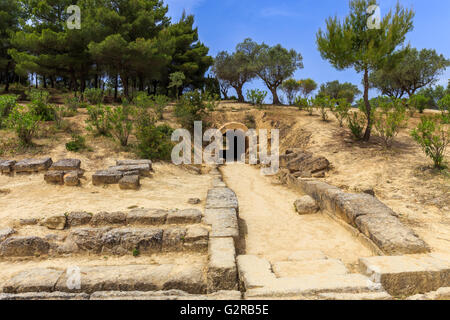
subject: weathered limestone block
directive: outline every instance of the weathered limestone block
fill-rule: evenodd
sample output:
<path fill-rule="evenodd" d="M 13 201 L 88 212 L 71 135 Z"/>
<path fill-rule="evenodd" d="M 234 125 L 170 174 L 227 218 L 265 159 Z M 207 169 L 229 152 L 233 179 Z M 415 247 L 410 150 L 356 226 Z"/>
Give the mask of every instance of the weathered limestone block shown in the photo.
<path fill-rule="evenodd" d="M 21 219 L 19 220 L 19 224 L 23 226 L 30 225 L 36 225 L 38 224 L 38 220 L 35 218 L 29 218 L 25 219 Z"/>
<path fill-rule="evenodd" d="M 113 184 L 117 184 L 123 176 L 123 173 L 118 171 L 108 170 L 101 170 L 96 172 L 96 173 L 92 175 L 92 184 L 98 186 L 98 185 Z"/>
<path fill-rule="evenodd" d="M 78 171 L 71 171 L 64 176 L 64 184 L 67 186 L 77 186 L 80 184 L 79 173 Z"/>
<path fill-rule="evenodd" d="M 82 293 L 76 294 L 67 293 L 61 292 L 25 292 L 27 293 L 12 294 L 8 293 L 4 294 L 0 294 L 0 300 L 57 300 L 89 300 L 90 296 L 87 294 Z"/>
<path fill-rule="evenodd" d="M 225 290 L 205 295 L 204 294 L 198 295 L 189 294 L 180 290 L 168 290 L 166 291 L 149 291 L 145 292 L 141 291 L 130 291 L 126 292 L 120 291 L 106 291 L 94 292 L 90 297 L 91 300 L 162 300 L 166 301 L 181 300 L 196 300 L 200 301 L 213 300 L 221 300 L 226 301 L 241 300 L 241 292 L 237 291 L 227 291 Z"/>
<path fill-rule="evenodd" d="M 52 184 L 56 184 L 63 185 L 64 183 L 64 171 L 49 171 L 44 174 L 44 179 L 47 183 Z"/>
<path fill-rule="evenodd" d="M 165 252 L 178 251 L 182 251 L 184 247 L 184 243 L 187 230 L 185 229 L 187 228 L 170 228 L 164 230 L 162 240 L 162 251 Z"/>
<path fill-rule="evenodd" d="M 131 171 L 138 171 L 140 176 L 144 176 L 145 177 L 150 176 L 151 172 L 151 165 L 149 164 L 138 164 L 136 165 L 122 165 L 109 167 L 108 170 L 121 172 L 123 173 Z"/>
<path fill-rule="evenodd" d="M 307 176 L 309 176 L 314 173 L 325 170 L 329 169 L 329 161 L 325 158 L 320 156 L 316 157 L 310 152 L 302 152 L 296 153 L 296 157 L 288 161 L 286 159 L 294 156 L 288 155 L 283 158 L 282 162 L 288 162 L 284 165 L 290 170 L 291 173 L 300 172 Z"/>
<path fill-rule="evenodd" d="M 294 252 L 288 256 L 288 261 L 299 261 L 318 260 L 322 260 L 327 259 L 326 255 L 321 251 L 317 250 L 302 250 Z"/>
<path fill-rule="evenodd" d="M 204 227 L 200 225 L 192 225 L 187 228 L 185 236 L 185 242 L 193 242 L 201 240 L 208 240 L 209 230 Z"/>
<path fill-rule="evenodd" d="M 341 260 L 333 259 L 322 259 L 320 260 L 298 261 L 289 261 L 277 262 L 273 264 L 273 270 L 275 274 L 278 278 L 287 277 L 291 277 L 293 278 L 304 275 L 339 274 L 345 274 L 349 272 Z"/>
<path fill-rule="evenodd" d="M 160 225 L 165 224 L 168 213 L 168 210 L 152 209 L 145 209 L 142 208 L 138 209 L 134 209 L 129 212 L 126 219 L 127 224 L 156 225 Z"/>
<path fill-rule="evenodd" d="M 320 293 L 316 296 L 321 300 L 340 300 L 353 301 L 370 300 L 368 301 L 375 300 L 391 300 L 394 298 L 386 292 L 384 291 L 380 291 L 382 292 L 364 293 Z"/>
<path fill-rule="evenodd" d="M 61 171 L 76 171 L 80 169 L 81 164 L 81 160 L 77 159 L 61 159 L 54 163 L 53 164 L 50 168 L 50 170 Z"/>
<path fill-rule="evenodd" d="M 206 202 L 206 208 L 209 209 L 230 208 L 234 208 L 238 214 L 239 209 L 238 200 L 236 194 L 231 189 L 227 188 L 213 188 L 208 190 Z"/>
<path fill-rule="evenodd" d="M 49 292 L 53 291 L 56 284 L 59 279 L 63 273 L 63 271 L 47 268 L 37 268 L 29 270 L 20 273 L 7 281 L 6 282 L 2 290 L 6 293 L 15 293 L 38 292 Z"/>
<path fill-rule="evenodd" d="M 275 274 L 272 272 L 270 263 L 266 260 L 252 255 L 241 255 L 236 258 L 239 275 L 240 286 L 241 290 L 247 290 L 262 287 L 269 284 L 276 279 Z"/>
<path fill-rule="evenodd" d="M 127 222 L 127 215 L 123 212 L 101 212 L 94 214 L 94 215 L 91 220 L 91 225 L 95 226 L 104 225 L 125 225 Z"/>
<path fill-rule="evenodd" d="M 133 250 L 137 250 L 141 253 L 152 253 L 161 251 L 163 238 L 163 231 L 160 229 L 134 229 L 129 228 L 125 229 L 113 229 L 104 233 L 101 239 L 103 246 L 102 252 L 110 253 L 120 255 L 131 254 Z"/>
<path fill-rule="evenodd" d="M 446 287 L 450 286 L 450 260 L 444 260 L 429 255 L 427 256 L 421 255 L 419 256 L 380 256 L 364 258 L 360 258 L 360 266 L 363 272 L 371 278 L 371 280 L 382 284 L 385 290 L 390 294 L 394 296 L 408 296 L 433 291 L 442 287 Z"/>
<path fill-rule="evenodd" d="M 267 298 L 276 299 L 281 298 L 298 299 L 302 299 L 322 293 L 358 293 L 381 292 L 382 288 L 380 284 L 372 282 L 369 278 L 360 274 L 345 274 L 343 275 L 325 274 L 319 275 L 305 275 L 293 278 L 279 278 L 264 287 L 247 290 L 245 294 L 245 299 L 258 299 Z"/>
<path fill-rule="evenodd" d="M 66 214 L 66 225 L 68 228 L 72 227 L 85 225 L 89 224 L 91 220 L 93 215 L 92 213 L 84 212 L 71 212 Z"/>
<path fill-rule="evenodd" d="M 151 168 L 149 169 L 152 170 L 152 161 L 147 159 L 140 159 L 136 160 L 132 159 L 127 159 L 125 160 L 117 160 L 116 162 L 116 166 L 120 166 L 139 165 L 147 165 Z"/>
<path fill-rule="evenodd" d="M 407 300 L 450 300 L 450 287 L 444 287 L 435 291 L 429 292 L 425 294 L 419 294 L 412 296 L 408 297 Z"/>
<path fill-rule="evenodd" d="M 414 233 L 413 230 L 405 226 L 394 216 L 380 215 L 365 215 L 357 217 L 356 224 L 359 230 L 369 238 L 384 252 L 389 255 L 407 254 L 422 253 L 429 252 L 429 246 Z"/>
<path fill-rule="evenodd" d="M 41 238 L 37 237 L 21 236 L 14 236 L 6 239 L 0 245 L 0 256 L 9 256 L 13 257 L 26 256 L 33 256 L 45 254 L 49 252 L 50 247 L 49 243 L 45 240 Z"/>
<path fill-rule="evenodd" d="M 120 189 L 125 190 L 138 190 L 140 186 L 140 179 L 139 175 L 127 175 L 120 179 L 119 184 Z"/>
<path fill-rule="evenodd" d="M 0 159 L 0 173 L 5 174 L 10 174 L 13 172 L 14 166 L 16 162 L 17 161 L 11 160 L 4 160 Z"/>
<path fill-rule="evenodd" d="M 66 242 L 72 242 L 76 244 L 79 250 L 84 251 L 89 251 L 95 253 L 100 253 L 102 249 L 103 245 L 103 236 L 110 228 L 81 228 L 79 229 L 75 229 L 69 233 Z"/>
<path fill-rule="evenodd" d="M 309 196 L 304 196 L 295 201 L 294 206 L 296 210 L 296 212 L 300 214 L 300 215 L 309 214 L 313 214 L 320 210 L 318 205 L 317 205 L 315 200 Z"/>
<path fill-rule="evenodd" d="M 43 219 L 40 223 L 40 225 L 47 227 L 48 229 L 57 230 L 62 230 L 65 228 L 66 224 L 66 215 L 64 214 L 55 214 L 57 215 L 50 216 Z"/>
<path fill-rule="evenodd" d="M 14 169 L 16 173 L 28 172 L 36 172 L 48 170 L 52 164 L 53 163 L 51 158 L 45 158 L 41 159 L 25 159 L 18 162 L 14 164 Z"/>
<path fill-rule="evenodd" d="M 296 153 L 290 153 L 288 154 L 280 155 L 279 160 L 279 164 L 280 168 L 286 168 L 287 165 L 289 161 L 293 160 L 298 157 L 298 154 Z"/>
<path fill-rule="evenodd" d="M 13 229 L 8 227 L 9 228 L 4 228 L 0 229 L 0 242 L 4 241 L 6 239 L 10 236 L 16 233 L 17 232 Z"/>
<path fill-rule="evenodd" d="M 208 292 L 213 292 L 221 290 L 236 290 L 238 286 L 238 278 L 235 257 L 236 256 L 233 238 L 229 237 L 230 238 L 212 238 L 209 242 L 209 249 L 208 258 L 209 258 L 207 275 L 208 285 Z"/>
<path fill-rule="evenodd" d="M 178 289 L 193 294 L 202 294 L 206 293 L 206 283 L 203 271 L 203 266 L 198 264 L 188 265 L 175 265 L 167 264 L 165 265 L 133 265 L 109 266 L 81 267 L 81 289 L 69 289 L 67 285 L 67 276 L 66 272 L 58 281 L 55 287 L 55 291 L 68 292 L 80 292 L 91 293 L 99 291 L 152 291 Z"/>
<path fill-rule="evenodd" d="M 169 224 L 189 224 L 200 223 L 202 218 L 202 213 L 200 210 L 196 209 L 186 209 L 184 210 L 170 211 L 167 216 L 167 221 L 165 221 Z"/>
<path fill-rule="evenodd" d="M 226 187 L 226 185 L 222 180 L 220 177 L 217 177 L 213 179 L 212 186 L 214 188 Z"/>

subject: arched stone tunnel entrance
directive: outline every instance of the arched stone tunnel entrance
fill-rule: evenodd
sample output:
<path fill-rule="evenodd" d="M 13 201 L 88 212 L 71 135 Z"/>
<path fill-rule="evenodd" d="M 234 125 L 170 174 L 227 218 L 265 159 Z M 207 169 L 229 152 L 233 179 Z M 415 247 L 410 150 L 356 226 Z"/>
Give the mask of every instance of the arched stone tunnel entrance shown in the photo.
<path fill-rule="evenodd" d="M 223 136 L 224 140 L 224 145 L 221 151 L 220 157 L 228 162 L 232 161 L 235 162 L 239 160 L 245 162 L 246 152 L 248 151 L 249 145 L 248 137 L 246 135 L 248 128 L 247 126 L 241 123 L 237 122 L 230 122 L 225 124 L 221 127 L 219 129 Z"/>

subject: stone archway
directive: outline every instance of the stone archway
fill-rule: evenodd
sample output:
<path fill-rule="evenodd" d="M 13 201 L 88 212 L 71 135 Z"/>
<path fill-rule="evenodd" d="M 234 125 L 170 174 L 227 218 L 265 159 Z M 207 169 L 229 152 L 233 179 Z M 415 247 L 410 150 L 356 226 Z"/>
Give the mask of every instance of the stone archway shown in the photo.
<path fill-rule="evenodd" d="M 245 124 L 238 122 L 229 122 L 222 125 L 219 129 L 222 134 L 224 138 L 224 146 L 221 152 L 221 158 L 226 159 L 227 155 L 227 152 L 231 152 L 230 151 L 227 146 L 233 146 L 233 150 L 232 150 L 234 162 L 238 160 L 238 159 L 245 158 L 249 145 L 248 138 L 246 134 L 249 129 Z M 243 150 L 239 150 L 238 145 L 238 140 L 242 139 L 245 143 L 245 146 Z M 227 141 L 227 132 L 233 131 L 233 141 Z"/>

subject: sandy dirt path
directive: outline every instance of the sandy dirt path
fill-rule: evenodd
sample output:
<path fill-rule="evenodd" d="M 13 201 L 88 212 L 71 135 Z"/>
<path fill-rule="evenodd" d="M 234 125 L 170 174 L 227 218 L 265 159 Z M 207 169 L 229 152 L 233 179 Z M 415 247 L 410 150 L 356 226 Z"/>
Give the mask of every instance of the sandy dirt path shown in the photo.
<path fill-rule="evenodd" d="M 259 255 L 273 262 L 286 259 L 290 253 L 300 250 L 320 250 L 331 258 L 341 259 L 345 264 L 355 264 L 359 257 L 371 256 L 372 252 L 335 221 L 324 214 L 319 213 L 312 215 L 301 216 L 296 213 L 293 206 L 294 201 L 301 195 L 283 186 L 271 184 L 273 178 L 261 175 L 259 169 L 243 164 L 228 164 L 221 168 L 224 175 L 224 179 L 228 186 L 235 191 L 238 197 L 240 208 L 241 229 L 246 231 L 245 240 L 246 254 Z"/>

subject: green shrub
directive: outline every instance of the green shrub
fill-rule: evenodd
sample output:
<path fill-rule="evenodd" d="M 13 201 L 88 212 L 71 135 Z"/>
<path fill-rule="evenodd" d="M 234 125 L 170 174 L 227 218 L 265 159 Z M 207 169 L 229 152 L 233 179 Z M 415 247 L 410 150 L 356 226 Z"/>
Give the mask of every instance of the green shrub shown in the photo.
<path fill-rule="evenodd" d="M 147 109 L 151 107 L 152 105 L 152 101 L 151 97 L 144 92 L 139 92 L 134 99 L 134 104 L 138 107 L 143 109 Z"/>
<path fill-rule="evenodd" d="M 173 130 L 169 125 L 162 125 L 156 126 L 154 120 L 146 114 L 139 116 L 136 128 L 136 137 L 138 142 L 136 148 L 136 152 L 139 157 L 144 159 L 161 160 L 170 160 L 172 149 L 174 145 L 171 139 L 171 137 Z"/>
<path fill-rule="evenodd" d="M 348 117 L 351 106 L 347 99 L 343 98 L 336 100 L 333 102 L 334 106 L 330 109 L 338 121 L 340 127 L 343 127 L 345 119 L 349 118 Z"/>
<path fill-rule="evenodd" d="M 104 135 L 106 136 L 110 134 L 111 124 L 110 124 L 108 115 L 111 111 L 110 107 L 105 106 L 101 104 L 92 106 L 88 106 L 87 110 L 88 112 L 88 118 L 86 121 L 87 125 L 86 129 L 90 131 L 95 131 L 99 135 Z"/>
<path fill-rule="evenodd" d="M 390 147 L 394 139 L 397 135 L 402 127 L 406 126 L 407 118 L 406 109 L 402 104 L 400 100 L 394 100 L 391 102 L 380 101 L 374 114 L 374 118 L 373 120 L 376 132 L 380 137 L 386 147 Z"/>
<path fill-rule="evenodd" d="M 69 110 L 73 111 L 75 115 L 78 109 L 79 108 L 86 108 L 87 106 L 88 105 L 84 102 L 78 97 L 74 97 L 67 97 L 65 100 L 65 104 Z"/>
<path fill-rule="evenodd" d="M 348 126 L 353 136 L 356 140 L 361 140 L 363 136 L 363 131 L 365 127 L 366 121 L 366 117 L 362 114 L 356 111 L 351 113 L 350 113 L 348 117 L 347 118 Z"/>
<path fill-rule="evenodd" d="M 266 91 L 262 91 L 258 89 L 251 89 L 253 90 L 248 90 L 246 94 L 247 98 L 247 99 L 251 104 L 255 106 L 260 107 L 263 105 L 264 100 L 266 97 L 268 93 Z"/>
<path fill-rule="evenodd" d="M 12 95 L 2 95 L 4 96 L 0 96 L 0 128 L 1 128 L 6 125 L 6 122 L 12 110 L 16 107 L 17 97 L 18 96 Z"/>
<path fill-rule="evenodd" d="M 123 147 L 128 146 L 128 140 L 133 128 L 133 121 L 131 117 L 135 115 L 135 109 L 131 106 L 120 106 L 112 109 L 108 114 L 108 121 L 110 125 L 112 135 L 118 140 Z"/>
<path fill-rule="evenodd" d="M 153 108 L 157 115 L 159 120 L 163 120 L 163 114 L 165 107 L 169 104 L 170 100 L 167 96 L 163 95 L 156 95 L 152 97 L 152 108 Z M 209 96 L 212 96 L 210 93 Z"/>
<path fill-rule="evenodd" d="M 85 98 L 90 104 L 97 105 L 102 103 L 104 98 L 104 93 L 102 89 L 94 88 L 92 88 L 85 90 L 84 93 L 83 92 Z"/>
<path fill-rule="evenodd" d="M 441 112 L 441 117 L 443 125 L 444 124 L 449 124 L 450 122 L 450 94 L 446 94 L 443 98 L 438 101 L 438 106 Z"/>
<path fill-rule="evenodd" d="M 429 104 L 431 99 L 422 94 L 416 94 L 418 95 L 414 95 L 409 98 L 407 103 L 409 107 L 411 116 L 413 115 L 416 110 L 420 113 L 422 114 L 423 112 Z"/>
<path fill-rule="evenodd" d="M 82 135 L 73 134 L 72 136 L 72 140 L 66 143 L 66 148 L 68 151 L 77 152 L 78 152 L 87 148 L 85 140 L 85 137 L 81 136 Z"/>
<path fill-rule="evenodd" d="M 303 109 L 307 110 L 308 104 L 309 104 L 309 100 L 307 98 L 303 98 L 299 96 L 297 97 L 296 97 L 294 101 L 294 105 L 298 107 L 300 111 L 301 110 Z"/>
<path fill-rule="evenodd" d="M 205 121 L 210 112 L 214 110 L 217 106 L 219 102 L 218 96 L 213 96 L 209 94 L 205 93 L 201 93 L 197 91 L 193 91 L 184 94 L 177 103 L 175 107 L 175 116 L 183 128 L 188 130 L 193 131 L 194 125 L 194 121 Z"/>
<path fill-rule="evenodd" d="M 55 120 L 55 111 L 51 105 L 49 105 L 49 93 L 44 90 L 38 90 L 34 89 L 30 92 L 29 96 L 31 103 L 29 107 L 32 112 L 36 115 L 39 116 L 42 121 L 51 121 Z"/>
<path fill-rule="evenodd" d="M 441 169 L 444 168 L 444 159 L 445 151 L 450 142 L 450 126 L 441 124 L 438 118 L 434 117 L 422 117 L 419 125 L 410 133 L 414 139 L 421 147 L 425 154 L 433 160 L 435 168 Z"/>
<path fill-rule="evenodd" d="M 330 97 L 326 96 L 316 97 L 315 101 L 314 99 L 314 104 L 318 107 L 323 121 L 327 121 L 328 119 L 328 110 L 331 109 L 331 101 Z"/>
<path fill-rule="evenodd" d="M 26 111 L 22 106 L 18 106 L 13 109 L 9 115 L 8 120 L 8 126 L 15 131 L 21 143 L 26 145 L 30 145 L 37 131 L 41 118 L 32 111 Z"/>

